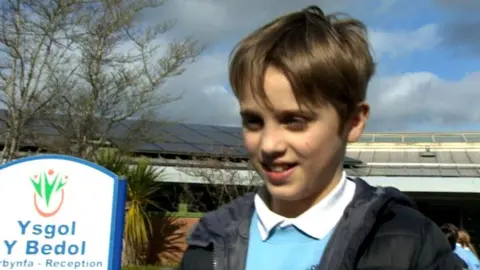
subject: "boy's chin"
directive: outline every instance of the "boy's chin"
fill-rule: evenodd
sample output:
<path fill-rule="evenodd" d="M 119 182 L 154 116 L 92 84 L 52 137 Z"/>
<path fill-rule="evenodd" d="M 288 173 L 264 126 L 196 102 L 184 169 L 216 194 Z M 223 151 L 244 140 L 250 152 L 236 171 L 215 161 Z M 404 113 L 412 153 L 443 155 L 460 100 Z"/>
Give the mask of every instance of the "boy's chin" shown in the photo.
<path fill-rule="evenodd" d="M 294 186 L 288 185 L 280 185 L 282 186 L 275 185 L 271 185 L 273 184 L 267 182 L 266 185 L 268 191 L 272 199 L 284 201 L 294 201 L 301 200 L 304 196 L 303 192 L 299 189 Z"/>

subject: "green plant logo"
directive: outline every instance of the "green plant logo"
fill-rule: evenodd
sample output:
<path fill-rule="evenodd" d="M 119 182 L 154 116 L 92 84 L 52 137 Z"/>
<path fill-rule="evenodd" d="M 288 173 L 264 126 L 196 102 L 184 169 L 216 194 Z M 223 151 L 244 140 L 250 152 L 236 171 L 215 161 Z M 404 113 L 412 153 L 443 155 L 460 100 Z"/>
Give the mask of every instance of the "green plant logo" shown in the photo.
<path fill-rule="evenodd" d="M 68 176 L 62 176 L 58 173 L 56 173 L 53 169 L 49 169 L 49 170 L 33 176 L 30 180 L 34 188 L 34 195 L 33 197 L 35 210 L 43 217 L 51 217 L 57 214 L 61 208 L 63 204 L 65 196 L 64 187 L 67 182 Z"/>

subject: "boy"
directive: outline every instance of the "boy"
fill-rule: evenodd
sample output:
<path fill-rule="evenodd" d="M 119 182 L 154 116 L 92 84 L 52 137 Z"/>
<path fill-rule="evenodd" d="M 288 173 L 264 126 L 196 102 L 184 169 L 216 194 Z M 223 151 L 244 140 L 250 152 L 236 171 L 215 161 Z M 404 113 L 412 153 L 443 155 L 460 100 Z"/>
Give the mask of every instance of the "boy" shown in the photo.
<path fill-rule="evenodd" d="M 413 203 L 396 189 L 370 187 L 363 179 L 349 179 L 341 169 L 347 143 L 356 141 L 363 131 L 369 112 L 369 106 L 365 101 L 367 85 L 374 72 L 374 64 L 366 37 L 365 25 L 354 19 L 339 19 L 332 15 L 326 16 L 320 8 L 314 6 L 281 17 L 255 31 L 240 42 L 234 51 L 229 71 L 232 88 L 240 103 L 244 140 L 250 160 L 266 184 L 258 193 L 246 195 L 203 217 L 189 236 L 188 247 L 179 269 L 251 270 L 366 269 L 458 269 L 453 253 L 440 229 L 415 209 Z"/>

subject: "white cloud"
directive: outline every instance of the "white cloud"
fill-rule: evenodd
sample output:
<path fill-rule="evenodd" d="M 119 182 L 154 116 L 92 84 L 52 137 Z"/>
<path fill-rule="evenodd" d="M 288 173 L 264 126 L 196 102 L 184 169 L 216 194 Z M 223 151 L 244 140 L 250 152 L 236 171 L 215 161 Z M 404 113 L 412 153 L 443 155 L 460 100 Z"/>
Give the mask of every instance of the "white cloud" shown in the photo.
<path fill-rule="evenodd" d="M 399 31 L 387 32 L 373 29 L 369 33 L 369 38 L 377 58 L 381 58 L 383 56 L 396 57 L 416 51 L 423 50 L 427 50 L 435 46 L 440 43 L 441 39 L 438 34 L 438 26 L 434 24 L 429 24 L 420 28 L 409 31 Z"/>
<path fill-rule="evenodd" d="M 217 125 L 239 125 L 239 110 L 238 103 L 234 96 L 226 89 L 227 81 L 227 65 L 228 53 L 215 53 L 201 56 L 196 63 L 192 64 L 182 75 L 169 81 L 165 87 L 167 92 L 173 95 L 177 95 L 181 94 L 181 99 L 164 107 L 160 111 L 161 115 L 166 116 L 171 120 L 184 122 Z"/>
<path fill-rule="evenodd" d="M 376 130 L 408 130 L 419 126 L 430 127 L 447 127 L 451 129 L 480 123 L 480 113 L 478 84 L 480 86 L 480 72 L 472 73 L 457 81 L 446 81 L 429 72 L 421 72 L 417 73 L 409 73 L 396 76 L 373 79 L 369 91 L 369 101 L 372 105 L 372 113 L 370 121 L 370 128 Z"/>
<path fill-rule="evenodd" d="M 480 83 L 480 73 L 473 73 L 457 81 L 446 81 L 429 72 L 410 73 L 387 77 L 374 77 L 369 90 L 369 101 L 372 105 L 372 114 L 368 129 L 380 131 L 393 130 L 408 130 L 420 126 L 427 128 L 437 126 L 448 126 L 453 129 L 457 126 L 464 126 L 480 122 L 480 106 L 477 105 L 479 94 L 477 87 Z M 205 54 L 182 75 L 170 81 L 165 88 L 167 92 L 183 93 L 182 99 L 163 108 L 162 115 L 174 120 L 185 122 L 218 125 L 239 125 L 238 104 L 235 98 L 227 89 L 227 61 L 230 48 L 223 48 L 222 52 L 216 51 Z M 308 1 L 292 1 L 282 0 L 278 1 L 190 0 L 170 1 L 166 10 L 178 18 L 179 24 L 178 33 L 195 34 L 210 45 L 231 44 L 247 32 L 279 14 L 306 6 Z M 429 50 L 439 43 L 439 27 L 434 24 L 429 24 L 417 29 L 386 32 L 375 28 L 369 34 L 377 59 L 384 57 L 397 58 L 422 50 Z M 328 11 L 347 11 L 357 8 L 349 0 L 335 1 L 322 1 L 320 5 Z"/>
<path fill-rule="evenodd" d="M 375 12 L 380 13 L 384 13 L 390 11 L 394 5 L 395 6 L 398 2 L 399 4 L 399 0 L 384 0 L 380 2 L 378 7 L 375 10 Z"/>
<path fill-rule="evenodd" d="M 176 121 L 217 125 L 239 125 L 238 103 L 233 95 L 228 91 L 227 66 L 229 49 L 215 50 L 218 45 L 232 44 L 253 29 L 281 14 L 313 4 L 321 6 L 326 12 L 343 11 L 361 18 L 373 10 L 371 4 L 381 12 L 391 9 L 397 0 L 386 1 L 379 7 L 377 1 L 325 0 L 300 0 L 296 1 L 286 0 L 243 0 L 174 0 L 166 2 L 165 7 L 145 15 L 146 23 L 158 23 L 160 19 L 174 18 L 179 22 L 172 32 L 167 33 L 162 42 L 174 37 L 179 38 L 186 35 L 193 35 L 210 46 L 210 50 L 204 54 L 180 76 L 172 79 L 166 84 L 164 89 L 168 94 L 177 95 L 182 94 L 182 98 L 178 101 L 161 108 L 160 117 Z M 369 101 L 372 105 L 372 115 L 368 128 L 376 130 L 404 130 L 420 126 L 448 126 L 453 127 L 480 123 L 480 114 L 479 97 L 480 73 L 472 73 L 457 81 L 446 81 L 429 72 L 421 72 L 374 78 L 369 89 Z M 411 30 L 399 30 L 387 32 L 377 28 L 369 32 L 370 40 L 377 60 L 385 57 L 397 58 L 422 50 L 429 50 L 441 42 L 440 33 L 442 28 L 435 24 L 429 24 L 420 28 Z M 126 50 L 130 47 L 126 46 L 118 49 Z"/>
<path fill-rule="evenodd" d="M 452 129 L 473 124 L 480 123 L 480 113 L 478 85 L 480 85 L 480 72 L 472 73 L 457 81 L 446 81 L 429 72 L 419 72 L 417 73 L 408 73 L 395 76 L 373 78 L 369 90 L 368 100 L 372 107 L 371 118 L 368 125 L 370 130 L 382 131 L 391 130 L 412 130 L 420 125 L 426 128 L 447 126 Z M 205 55 L 184 74 L 173 81 L 167 86 L 168 91 L 183 91 L 183 98 L 163 109 L 162 114 L 170 119 L 185 122 L 218 125 L 240 125 L 238 113 L 238 103 L 233 95 L 225 87 L 227 83 L 227 53 L 221 54 Z"/>
<path fill-rule="evenodd" d="M 308 5 L 318 5 L 327 12 L 338 11 L 355 11 L 356 7 L 355 2 L 351 0 L 338 0 L 334 1 L 326 0 L 299 0 L 295 1 L 287 0 L 265 0 L 261 1 L 255 0 L 176 0 L 168 2 L 158 10 L 153 11 L 146 16 L 146 20 L 158 23 L 158 18 L 174 18 L 177 22 L 175 29 L 179 32 L 190 35 L 194 35 L 204 42 L 214 42 L 223 41 L 232 38 L 236 40 L 245 34 L 260 26 L 267 21 L 285 13 L 304 8 Z"/>

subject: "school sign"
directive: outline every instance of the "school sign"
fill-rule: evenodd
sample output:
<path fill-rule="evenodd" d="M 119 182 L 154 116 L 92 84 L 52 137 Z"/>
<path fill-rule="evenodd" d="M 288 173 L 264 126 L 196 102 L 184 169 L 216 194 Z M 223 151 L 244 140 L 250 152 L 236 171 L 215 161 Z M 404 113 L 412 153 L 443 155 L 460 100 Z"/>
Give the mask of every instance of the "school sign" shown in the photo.
<path fill-rule="evenodd" d="M 121 180 L 113 173 L 93 163 L 69 156 L 53 155 L 41 155 L 17 160 L 0 166 L 0 269 L 29 269 L 33 270 L 64 269 L 121 270 L 122 243 L 126 189 L 126 181 Z"/>

